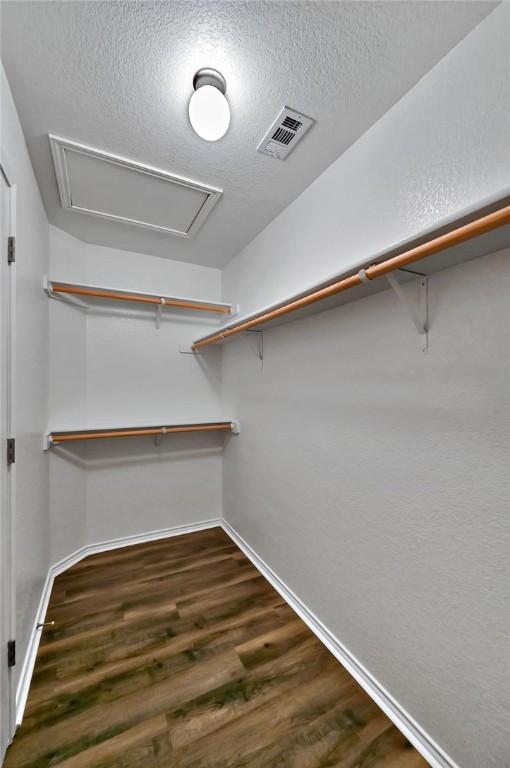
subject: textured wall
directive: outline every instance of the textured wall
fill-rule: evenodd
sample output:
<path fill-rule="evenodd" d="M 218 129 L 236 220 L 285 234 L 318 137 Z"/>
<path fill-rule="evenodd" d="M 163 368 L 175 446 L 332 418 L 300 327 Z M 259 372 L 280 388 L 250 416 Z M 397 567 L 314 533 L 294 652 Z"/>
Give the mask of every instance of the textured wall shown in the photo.
<path fill-rule="evenodd" d="M 430 280 L 431 306 L 430 352 L 424 356 L 414 327 L 390 291 L 270 331 L 265 334 L 263 371 L 250 338 L 229 344 L 224 353 L 225 398 L 242 424 L 241 439 L 226 450 L 224 476 L 225 516 L 259 554 L 455 760 L 464 768 L 501 768 L 509 763 L 504 708 L 510 706 L 506 676 L 501 667 L 506 654 L 509 524 L 510 340 L 510 254 L 509 250 L 438 274 Z"/>
<path fill-rule="evenodd" d="M 223 374 L 225 400 L 242 423 L 241 439 L 227 448 L 224 460 L 224 515 L 267 562 L 453 758 L 464 768 L 499 768 L 510 764 L 504 714 L 510 705 L 504 670 L 504 635 L 508 630 L 506 538 L 508 547 L 510 331 L 510 255 L 508 250 L 435 275 L 430 281 L 431 309 L 430 353 L 423 356 L 414 327 L 389 291 L 265 332 L 263 371 L 251 337 L 225 346 Z M 240 301 L 244 312 L 308 285 L 485 197 L 497 193 L 509 180 L 508 25 L 510 7 L 500 7 L 471 34 L 233 261 L 224 272 L 225 295 Z"/>
<path fill-rule="evenodd" d="M 14 416 L 16 439 L 16 503 L 15 510 L 16 614 L 17 663 L 14 674 L 17 679 L 48 567 L 49 553 L 48 474 L 48 461 L 42 450 L 42 436 L 46 424 L 48 389 L 48 314 L 47 301 L 41 288 L 48 261 L 48 225 L 7 80 L 2 69 L 1 76 L 1 153 L 16 185 L 16 359 L 15 412 Z"/>
<path fill-rule="evenodd" d="M 160 330 L 155 329 L 155 310 L 143 310 L 120 304 L 114 307 L 98 304 L 86 314 L 61 302 L 51 301 L 51 392 L 50 425 L 52 429 L 135 425 L 220 418 L 220 356 L 215 350 L 205 360 L 179 353 L 179 345 L 217 326 L 217 320 L 208 316 L 165 310 Z M 51 452 L 52 526 L 52 560 L 58 559 L 86 542 L 94 542 L 221 516 L 222 508 L 221 462 L 224 437 L 215 435 L 191 435 L 164 439 L 158 448 L 151 439 L 120 440 L 61 448 Z M 216 300 L 220 300 L 220 274 L 218 270 L 87 244 L 51 226 L 51 276 L 56 279 Z"/>
<path fill-rule="evenodd" d="M 87 395 L 86 391 L 87 373 L 87 322 L 85 314 L 63 302 L 47 300 L 49 306 L 50 328 L 50 369 L 48 430 L 73 420 L 75 424 L 86 423 L 87 411 Z M 69 452 L 49 451 L 50 472 L 51 563 L 56 562 L 84 544 L 86 536 L 86 474 L 79 460 L 81 454 L 77 450 Z M 83 279 L 86 245 L 50 225 L 50 276 L 78 282 Z"/>
<path fill-rule="evenodd" d="M 224 295 L 235 298 L 244 313 L 306 287 L 367 259 L 380 250 L 410 238 L 444 218 L 508 187 L 510 176 L 510 57 L 508 46 L 510 31 L 510 5 L 505 2 L 457 46 L 382 118 L 336 161 L 224 269 Z"/>

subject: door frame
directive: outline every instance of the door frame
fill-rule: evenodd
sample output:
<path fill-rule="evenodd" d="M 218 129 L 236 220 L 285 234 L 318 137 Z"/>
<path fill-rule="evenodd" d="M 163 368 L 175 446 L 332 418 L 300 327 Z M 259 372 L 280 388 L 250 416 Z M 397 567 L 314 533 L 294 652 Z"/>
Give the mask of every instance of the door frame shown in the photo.
<path fill-rule="evenodd" d="M 7 655 L 7 641 L 16 639 L 15 544 L 15 517 L 16 463 L 7 466 L 6 455 L 6 446 L 1 446 L 0 455 L 0 501 L 6 500 L 7 509 L 1 509 L 0 522 L 0 608 L 1 642 L 0 653 Z M 1 233 L 2 239 L 0 257 L 3 261 L 1 268 L 1 278 L 6 277 L 7 284 L 6 293 L 8 305 L 7 322 L 3 321 L 3 313 L 0 313 L 0 333 L 6 339 L 7 361 L 0 361 L 0 367 L 7 364 L 7 376 L 5 392 L 3 386 L 0 397 L 7 397 L 6 407 L 7 417 L 6 429 L 8 437 L 16 437 L 15 417 L 16 307 L 16 262 L 7 264 L 7 237 L 16 235 L 16 186 L 14 178 L 4 157 L 0 155 L 0 175 L 7 185 L 9 196 L 9 212 L 8 231 Z M 16 699 L 14 666 L 8 669 L 8 689 L 0 702 L 0 755 L 11 742 L 16 728 L 16 718 L 15 705 Z M 0 288 L 4 293 L 4 287 L 0 281 Z M 3 490 L 4 483 L 6 490 L 5 496 Z M 19 658 L 16 661 L 19 669 Z"/>

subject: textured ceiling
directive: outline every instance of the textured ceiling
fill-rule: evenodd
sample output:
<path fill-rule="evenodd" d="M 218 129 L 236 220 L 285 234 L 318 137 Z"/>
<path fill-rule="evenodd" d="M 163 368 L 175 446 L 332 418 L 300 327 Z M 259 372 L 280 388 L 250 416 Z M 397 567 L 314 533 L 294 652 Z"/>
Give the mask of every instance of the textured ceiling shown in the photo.
<path fill-rule="evenodd" d="M 212 266 L 225 264 L 498 4 L 483 2 L 219 2 L 212 0 L 188 0 L 184 2 L 117 2 L 2 2 L 2 55 L 50 222 L 86 241 Z M 224 189 L 224 196 L 198 234 L 191 241 L 61 210 L 46 135 L 51 132 Z M 202 66 L 216 67 L 225 75 L 232 114 L 231 129 L 221 141 L 210 145 L 195 135 L 188 122 L 187 109 L 193 75 Z M 318 122 L 283 163 L 256 152 L 257 144 L 284 103 L 312 116 Z"/>

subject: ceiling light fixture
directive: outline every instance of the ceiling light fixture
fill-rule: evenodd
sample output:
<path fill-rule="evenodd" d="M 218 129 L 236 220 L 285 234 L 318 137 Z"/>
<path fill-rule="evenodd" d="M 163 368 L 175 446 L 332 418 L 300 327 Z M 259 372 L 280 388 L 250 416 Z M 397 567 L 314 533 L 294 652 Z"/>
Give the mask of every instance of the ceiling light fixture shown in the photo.
<path fill-rule="evenodd" d="M 229 128 L 230 120 L 230 107 L 225 96 L 226 88 L 225 78 L 217 70 L 210 68 L 202 68 L 195 75 L 193 81 L 194 90 L 189 103 L 189 118 L 194 131 L 202 138 L 207 141 L 216 141 L 223 137 Z"/>

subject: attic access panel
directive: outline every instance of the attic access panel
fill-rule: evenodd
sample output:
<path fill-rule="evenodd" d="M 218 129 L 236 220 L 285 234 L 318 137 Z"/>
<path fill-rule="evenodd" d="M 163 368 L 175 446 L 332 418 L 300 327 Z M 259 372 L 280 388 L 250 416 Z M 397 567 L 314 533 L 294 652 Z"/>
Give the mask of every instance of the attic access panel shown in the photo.
<path fill-rule="evenodd" d="M 139 226 L 187 238 L 191 238 L 203 223 L 222 194 L 222 190 L 173 175 L 167 172 L 55 136 L 49 137 L 61 203 L 64 209 Z"/>

